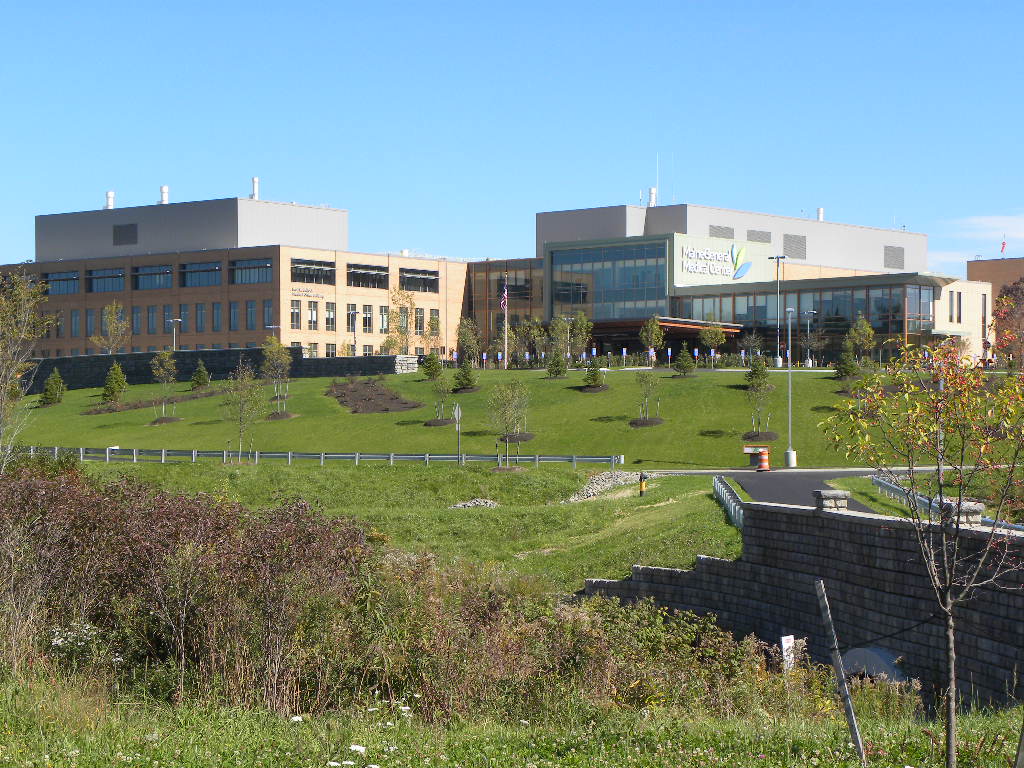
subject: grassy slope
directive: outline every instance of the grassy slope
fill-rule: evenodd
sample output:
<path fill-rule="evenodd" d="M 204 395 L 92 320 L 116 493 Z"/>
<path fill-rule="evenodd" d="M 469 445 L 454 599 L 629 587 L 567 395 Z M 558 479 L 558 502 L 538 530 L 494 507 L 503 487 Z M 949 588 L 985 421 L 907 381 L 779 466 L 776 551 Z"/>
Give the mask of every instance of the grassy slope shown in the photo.
<path fill-rule="evenodd" d="M 27 685 L 0 684 L 0 766 L 103 768 L 113 765 L 262 768 L 316 768 L 349 760 L 356 766 L 379 765 L 386 768 L 421 766 L 460 766 L 467 768 L 510 766 L 589 768 L 706 768 L 712 766 L 747 768 L 856 767 L 840 712 L 836 709 L 814 721 L 799 721 L 766 712 L 745 712 L 727 720 L 689 720 L 654 709 L 647 714 L 601 717 L 597 722 L 496 724 L 488 722 L 469 723 L 442 730 L 417 722 L 414 699 L 411 717 L 404 718 L 385 702 L 377 712 L 309 718 L 298 724 L 268 713 L 221 708 L 169 707 L 138 703 L 111 705 L 102 691 L 64 686 L 54 680 Z M 942 734 L 933 723 L 894 717 L 860 722 L 866 743 L 872 744 L 874 768 L 940 766 L 930 732 Z M 996 713 L 966 715 L 961 722 L 960 766 L 1006 766 L 1013 753 L 1021 716 L 1019 708 Z M 364 755 L 351 751 L 351 743 L 367 747 Z"/>
<path fill-rule="evenodd" d="M 586 577 L 624 578 L 633 563 L 689 568 L 699 554 L 729 558 L 739 556 L 740 536 L 727 522 L 711 494 L 709 477 L 669 477 L 651 481 L 648 494 L 641 500 L 633 487 L 624 487 L 598 500 L 559 505 L 581 484 L 584 473 L 554 466 L 518 473 L 494 473 L 482 467 L 395 465 L 288 466 L 269 464 L 239 467 L 205 464 L 88 465 L 90 471 L 104 478 L 123 473 L 135 474 L 164 488 L 187 492 L 206 491 L 222 494 L 259 509 L 283 499 L 301 497 L 332 515 L 349 515 L 367 521 L 400 548 L 433 553 L 446 560 L 462 559 L 504 564 L 520 572 L 538 575 L 563 590 L 577 591 Z M 447 509 L 453 503 L 478 497 L 491 498 L 503 505 L 497 508 Z"/>
<path fill-rule="evenodd" d="M 523 453 L 625 454 L 628 464 L 637 467 L 735 467 L 747 463 L 740 451 L 742 433 L 751 428 L 742 372 L 701 372 L 687 379 L 672 378 L 671 372 L 658 371 L 663 426 L 633 430 L 627 422 L 637 415 L 638 389 L 631 372 L 609 374 L 609 391 L 587 395 L 573 389 L 582 382 L 582 373 L 572 373 L 567 380 L 550 381 L 539 371 L 508 372 L 482 371 L 480 392 L 456 396 L 463 409 L 463 448 L 468 452 L 491 453 L 495 448 L 496 431 L 488 418 L 487 399 L 491 387 L 504 376 L 519 376 L 529 382 L 531 395 L 528 428 L 538 436 L 522 446 Z M 381 414 L 352 414 L 324 395 L 329 379 L 303 379 L 292 382 L 290 408 L 300 418 L 256 425 L 252 446 L 261 450 L 398 452 L 455 452 L 455 427 L 425 428 L 421 422 L 433 417 L 431 385 L 418 374 L 388 377 L 388 384 L 404 395 L 425 404 L 420 410 Z M 81 411 L 98 401 L 99 389 L 68 391 L 64 404 L 34 411 L 23 440 L 34 444 L 99 447 L 110 445 L 141 448 L 224 449 L 233 437 L 231 425 L 224 421 L 219 397 L 178 404 L 175 412 L 185 420 L 157 427 L 146 426 L 155 417 L 152 408 L 98 416 L 84 416 Z M 829 414 L 839 397 L 836 384 L 826 372 L 794 374 L 794 435 L 803 466 L 841 466 L 846 458 L 827 448 L 818 423 Z M 776 387 L 771 403 L 771 428 L 786 437 L 786 377 L 781 374 L 771 374 Z M 155 385 L 138 385 L 130 389 L 129 399 L 153 397 Z"/>

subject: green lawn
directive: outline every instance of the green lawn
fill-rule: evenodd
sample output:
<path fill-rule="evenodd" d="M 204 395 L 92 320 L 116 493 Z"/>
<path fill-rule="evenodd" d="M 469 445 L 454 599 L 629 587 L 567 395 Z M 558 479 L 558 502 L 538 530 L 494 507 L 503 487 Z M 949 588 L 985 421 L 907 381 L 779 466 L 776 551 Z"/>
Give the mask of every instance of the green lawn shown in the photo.
<path fill-rule="evenodd" d="M 879 514 L 903 517 L 907 517 L 907 507 L 897 501 L 886 496 L 875 486 L 868 477 L 842 477 L 829 480 L 827 484 L 837 489 L 850 491 L 854 498 Z"/>
<path fill-rule="evenodd" d="M 494 384 L 509 375 L 528 381 L 531 399 L 527 427 L 537 438 L 521 446 L 522 453 L 624 455 L 628 465 L 638 468 L 679 467 L 734 467 L 746 465 L 741 435 L 751 428 L 742 372 L 700 372 L 686 379 L 674 378 L 670 371 L 657 371 L 662 426 L 632 429 L 627 422 L 637 416 L 638 388 L 631 372 L 609 374 L 610 390 L 592 395 L 575 390 L 584 375 L 575 371 L 565 380 L 547 380 L 541 371 L 481 372 L 481 390 L 454 397 L 463 409 L 463 447 L 466 452 L 492 453 L 498 432 L 488 417 L 487 397 Z M 427 428 L 422 423 L 433 416 L 433 397 L 429 383 L 419 374 L 386 377 L 388 385 L 425 406 L 411 411 L 376 414 L 352 414 L 324 395 L 330 379 L 299 379 L 292 383 L 289 407 L 299 418 L 258 424 L 252 432 L 252 447 L 264 451 L 449 453 L 456 450 L 455 427 Z M 22 439 L 30 444 L 97 447 L 106 446 L 222 450 L 236 438 L 217 397 L 178 404 L 175 411 L 184 421 L 148 427 L 155 415 L 151 408 L 104 415 L 83 416 L 83 411 L 98 402 L 99 389 L 68 391 L 62 404 L 45 409 L 34 409 Z M 848 460 L 828 447 L 818 424 L 834 410 L 840 387 L 827 372 L 794 374 L 794 444 L 799 448 L 802 466 L 843 466 Z M 777 446 L 784 446 L 786 419 L 786 376 L 772 373 L 771 428 L 782 436 Z M 155 397 L 156 385 L 131 386 L 127 399 Z M 651 402 L 652 416 L 659 404 Z"/>
<path fill-rule="evenodd" d="M 533 574 L 564 591 L 580 590 L 586 577 L 624 578 L 634 563 L 683 568 L 691 568 L 698 554 L 729 558 L 739 556 L 740 533 L 730 526 L 710 491 L 710 477 L 663 477 L 649 482 L 649 493 L 640 499 L 634 486 L 623 486 L 597 499 L 570 504 L 559 504 L 581 485 L 586 473 L 555 464 L 517 473 L 495 473 L 484 467 L 426 467 L 418 465 L 292 465 L 225 466 L 217 463 L 183 464 L 88 464 L 89 471 L 102 478 L 131 473 L 168 490 L 184 492 L 208 491 L 221 494 L 255 508 L 263 508 L 288 498 L 303 498 L 330 515 L 349 515 L 368 522 L 401 549 L 433 553 L 444 559 L 503 564 L 521 573 Z M 479 497 L 496 500 L 501 507 L 449 509 L 450 504 Z"/>

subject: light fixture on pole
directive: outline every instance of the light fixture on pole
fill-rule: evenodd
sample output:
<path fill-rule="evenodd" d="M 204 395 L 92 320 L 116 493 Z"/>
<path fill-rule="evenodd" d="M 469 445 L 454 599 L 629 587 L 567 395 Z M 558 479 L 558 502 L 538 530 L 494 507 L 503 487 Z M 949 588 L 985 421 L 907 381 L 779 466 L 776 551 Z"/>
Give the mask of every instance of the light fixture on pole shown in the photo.
<path fill-rule="evenodd" d="M 353 309 L 348 311 L 348 314 L 350 318 L 353 336 L 352 355 L 353 357 L 357 356 L 357 321 L 358 309 Z"/>
<path fill-rule="evenodd" d="M 566 323 L 566 337 L 567 341 L 566 352 L 566 358 L 571 360 L 570 337 L 570 332 L 572 320 L 572 316 L 563 316 L 563 319 Z"/>
<path fill-rule="evenodd" d="M 781 318 L 782 314 L 781 305 L 780 274 L 780 263 L 787 257 L 784 255 L 769 256 L 768 259 L 776 261 L 776 281 L 777 283 L 776 318 L 777 323 L 775 368 L 781 368 L 783 364 L 781 353 Z"/>
<path fill-rule="evenodd" d="M 808 343 L 810 339 L 810 329 L 812 317 L 817 314 L 817 310 L 807 310 L 801 313 L 807 317 L 807 330 L 805 338 L 805 349 L 807 353 L 807 358 L 806 362 L 808 368 L 813 367 L 813 363 L 811 359 L 811 351 Z"/>
<path fill-rule="evenodd" d="M 170 320 L 172 327 L 172 351 L 177 351 L 177 343 L 176 339 L 178 326 L 175 324 L 181 323 L 183 319 L 179 318 L 174 318 Z"/>
<path fill-rule="evenodd" d="M 788 363 L 788 448 L 785 454 L 785 462 L 787 467 L 794 468 L 797 466 L 797 456 L 793 446 L 792 407 L 792 345 L 791 341 L 792 337 L 792 317 L 796 310 L 793 308 L 786 307 L 787 325 L 787 347 L 786 352 Z"/>

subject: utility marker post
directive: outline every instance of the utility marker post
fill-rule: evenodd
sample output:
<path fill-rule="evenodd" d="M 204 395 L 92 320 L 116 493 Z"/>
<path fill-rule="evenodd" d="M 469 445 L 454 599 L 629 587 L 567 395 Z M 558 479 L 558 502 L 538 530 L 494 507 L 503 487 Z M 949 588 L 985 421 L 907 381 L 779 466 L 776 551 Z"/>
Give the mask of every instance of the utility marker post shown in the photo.
<path fill-rule="evenodd" d="M 826 638 L 830 647 L 830 653 L 838 687 L 843 703 L 845 713 L 853 743 L 863 766 L 867 766 L 867 761 L 853 706 L 851 695 L 846 681 L 840 652 L 823 580 L 818 579 L 815 584 L 822 618 L 826 628 Z"/>
<path fill-rule="evenodd" d="M 461 417 L 462 415 L 460 403 L 455 403 L 452 410 L 452 415 L 455 422 L 457 437 L 457 443 L 458 463 L 460 466 L 464 464 L 461 446 Z"/>

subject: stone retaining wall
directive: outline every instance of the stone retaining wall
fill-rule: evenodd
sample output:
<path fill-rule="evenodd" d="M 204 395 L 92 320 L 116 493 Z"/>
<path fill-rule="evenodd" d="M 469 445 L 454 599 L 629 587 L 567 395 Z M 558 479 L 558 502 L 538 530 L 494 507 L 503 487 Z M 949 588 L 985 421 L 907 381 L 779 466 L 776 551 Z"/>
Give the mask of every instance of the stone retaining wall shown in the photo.
<path fill-rule="evenodd" d="M 129 384 L 153 383 L 153 379 L 150 363 L 156 352 L 142 352 L 108 355 L 96 355 L 40 359 L 27 393 L 34 394 L 41 392 L 46 378 L 54 367 L 58 369 L 68 388 L 72 389 L 103 386 L 109 368 L 116 360 L 123 368 Z M 326 358 L 302 358 L 300 350 L 288 348 L 293 357 L 291 378 L 361 376 L 396 373 L 412 373 L 418 369 L 418 357 L 414 355 L 388 355 Z M 194 350 L 174 352 L 179 381 L 189 381 L 201 358 L 213 380 L 223 380 L 236 368 L 242 359 L 249 360 L 257 370 L 263 358 L 261 349 Z"/>
<path fill-rule="evenodd" d="M 913 528 L 908 521 L 892 517 L 864 514 L 845 509 L 848 492 L 822 492 L 815 507 L 744 503 L 743 553 L 738 562 L 702 557 L 690 571 L 636 565 L 629 579 L 619 581 L 588 579 L 585 588 L 587 594 L 601 593 L 629 600 L 651 597 L 671 608 L 717 614 L 721 625 L 738 635 L 754 634 L 774 644 L 787 633 L 806 638 L 812 657 L 826 662 L 827 649 L 814 586 L 818 577 L 825 581 L 840 645 L 883 647 L 902 659 L 900 667 L 907 675 L 930 685 L 941 685 L 944 663 L 944 627 L 938 618 L 901 633 L 936 611 L 936 602 L 923 569 Z M 999 703 L 1024 692 L 1018 679 L 1024 670 L 1024 593 L 985 588 L 958 612 L 958 677 L 966 698 L 979 703 Z M 978 551 L 987 544 L 987 529 L 979 526 L 963 530 L 961 544 L 967 550 Z M 1007 532 L 1013 547 L 1024 553 L 1024 534 Z M 1018 572 L 1008 583 L 1019 588 L 1023 583 Z M 902 632 L 890 638 L 878 639 L 895 632 Z"/>

